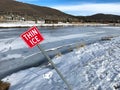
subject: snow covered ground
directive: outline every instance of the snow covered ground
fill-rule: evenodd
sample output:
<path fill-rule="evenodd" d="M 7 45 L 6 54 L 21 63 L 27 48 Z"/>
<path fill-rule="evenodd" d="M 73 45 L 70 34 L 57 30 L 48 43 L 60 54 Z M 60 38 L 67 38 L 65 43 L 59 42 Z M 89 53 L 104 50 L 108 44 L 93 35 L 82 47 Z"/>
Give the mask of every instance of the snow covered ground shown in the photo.
<path fill-rule="evenodd" d="M 65 55 L 60 56 L 53 59 L 54 62 L 58 68 L 62 73 L 74 90 L 120 90 L 120 45 L 120 37 L 115 37 L 117 38 L 114 38 L 110 41 L 106 41 L 103 43 L 96 43 L 77 49 L 79 48 L 76 49 L 72 52 Z M 51 68 L 51 66 L 42 66 L 40 67 L 34 67 L 24 70 L 18 72 L 6 77 L 7 78 L 2 79 L 3 81 L 11 83 L 11 85 L 10 90 L 68 90 L 66 86 L 60 78 L 54 69 Z M 15 55 L 18 57 L 19 57 L 19 55 Z"/>
<path fill-rule="evenodd" d="M 86 27 L 80 26 L 82 27 L 38 27 L 45 39 L 45 40 L 41 45 L 47 52 L 49 56 L 54 57 L 55 55 L 60 53 L 65 54 L 66 52 L 70 52 L 73 48 L 78 47 L 82 44 L 88 44 L 100 41 L 102 37 L 116 36 L 120 35 L 120 27 Z M 14 72 L 24 69 L 42 64 L 45 60 L 44 56 L 41 54 L 40 53 L 39 49 L 36 47 L 32 49 L 28 49 L 25 43 L 20 39 L 19 35 L 28 29 L 29 28 L 0 28 L 0 79 L 1 79 Z"/>
<path fill-rule="evenodd" d="M 33 21 L 21 21 L 17 22 L 12 22 L 4 23 L 0 23 L 0 27 L 4 28 L 7 27 L 26 27 L 39 26 L 47 27 L 52 26 L 50 27 L 54 26 L 56 27 L 63 26 L 111 26 L 109 24 L 105 24 L 95 23 L 77 23 L 79 24 L 75 23 L 65 23 L 51 24 L 47 24 L 39 22 L 37 24 Z M 118 26 L 120 26 L 119 23 Z"/>

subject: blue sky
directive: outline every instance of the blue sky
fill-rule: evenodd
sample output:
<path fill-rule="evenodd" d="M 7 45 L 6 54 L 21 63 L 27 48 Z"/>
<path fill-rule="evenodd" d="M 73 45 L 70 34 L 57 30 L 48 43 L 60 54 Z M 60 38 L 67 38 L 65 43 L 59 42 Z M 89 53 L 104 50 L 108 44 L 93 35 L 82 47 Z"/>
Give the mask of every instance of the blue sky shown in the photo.
<path fill-rule="evenodd" d="M 27 3 L 34 4 L 41 6 L 45 6 L 57 9 L 66 13 L 71 14 L 77 16 L 85 16 L 94 14 L 99 13 L 109 14 L 113 14 L 120 15 L 120 0 L 16 0 L 18 1 Z"/>

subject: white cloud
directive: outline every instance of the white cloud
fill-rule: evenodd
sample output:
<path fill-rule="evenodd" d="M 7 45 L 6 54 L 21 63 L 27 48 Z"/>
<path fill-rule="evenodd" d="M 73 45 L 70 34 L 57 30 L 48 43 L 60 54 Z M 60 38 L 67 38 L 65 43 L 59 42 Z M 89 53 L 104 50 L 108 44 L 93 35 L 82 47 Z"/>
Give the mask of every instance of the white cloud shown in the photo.
<path fill-rule="evenodd" d="M 120 15 L 120 3 L 110 3 L 104 4 L 105 3 L 101 4 L 87 4 L 73 5 L 58 6 L 55 6 L 51 7 L 62 11 L 65 12 L 75 15 L 88 15 L 98 13 L 114 14 Z"/>

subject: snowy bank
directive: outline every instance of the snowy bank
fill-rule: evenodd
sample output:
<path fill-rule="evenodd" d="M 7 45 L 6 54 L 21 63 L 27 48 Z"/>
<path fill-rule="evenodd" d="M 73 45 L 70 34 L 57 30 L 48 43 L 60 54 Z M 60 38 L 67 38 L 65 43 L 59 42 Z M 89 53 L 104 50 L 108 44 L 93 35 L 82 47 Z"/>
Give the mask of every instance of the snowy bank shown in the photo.
<path fill-rule="evenodd" d="M 53 60 L 56 65 L 61 72 L 62 72 L 64 76 L 70 84 L 72 86 L 73 90 L 112 90 L 114 89 L 119 90 L 120 88 L 120 63 L 119 65 L 120 59 L 120 37 L 118 37 L 111 40 L 112 41 L 107 41 L 103 43 L 96 43 L 77 49 L 70 53 L 59 57 L 54 58 Z M 52 69 L 50 65 L 49 66 L 35 67 L 18 72 L 4 78 L 3 81 L 8 82 L 12 83 L 11 84 L 10 90 L 67 90 L 66 86 L 57 74 L 54 69 Z"/>
<path fill-rule="evenodd" d="M 109 24 L 93 23 L 64 23 L 52 24 L 38 23 L 37 24 L 33 21 L 20 21 L 18 22 L 12 22 L 4 23 L 0 23 L 0 27 L 2 28 L 6 28 L 17 27 L 25 27 L 38 26 L 46 27 L 50 27 L 55 26 L 53 27 L 66 26 L 114 26 Z M 120 26 L 120 25 L 116 25 L 119 26 Z"/>

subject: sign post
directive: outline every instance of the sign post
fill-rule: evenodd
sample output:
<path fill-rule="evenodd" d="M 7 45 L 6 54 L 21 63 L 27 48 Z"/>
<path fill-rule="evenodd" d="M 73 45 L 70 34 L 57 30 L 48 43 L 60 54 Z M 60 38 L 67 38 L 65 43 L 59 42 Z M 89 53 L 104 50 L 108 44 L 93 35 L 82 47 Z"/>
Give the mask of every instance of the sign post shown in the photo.
<path fill-rule="evenodd" d="M 35 26 L 31 28 L 19 36 L 26 42 L 26 44 L 31 48 L 32 48 L 37 45 L 37 46 L 40 50 L 42 53 L 47 59 L 51 64 L 61 78 L 67 86 L 69 90 L 73 90 L 72 89 L 71 87 L 63 76 L 62 74 L 57 68 L 53 62 L 50 58 L 45 51 L 45 50 L 38 44 L 44 40 L 44 39 L 42 35 L 37 28 L 37 26 L 36 28 Z"/>

